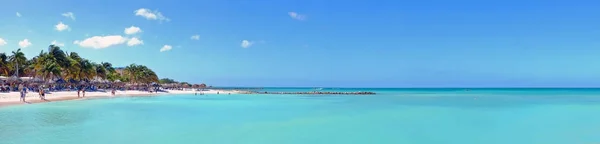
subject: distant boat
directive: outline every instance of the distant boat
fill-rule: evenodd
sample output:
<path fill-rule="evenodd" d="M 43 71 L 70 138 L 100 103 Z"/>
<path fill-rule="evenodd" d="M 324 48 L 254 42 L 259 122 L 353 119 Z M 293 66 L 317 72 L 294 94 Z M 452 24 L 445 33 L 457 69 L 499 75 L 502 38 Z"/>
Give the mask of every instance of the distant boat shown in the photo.
<path fill-rule="evenodd" d="M 316 90 L 322 90 L 324 88 L 316 88 Z"/>

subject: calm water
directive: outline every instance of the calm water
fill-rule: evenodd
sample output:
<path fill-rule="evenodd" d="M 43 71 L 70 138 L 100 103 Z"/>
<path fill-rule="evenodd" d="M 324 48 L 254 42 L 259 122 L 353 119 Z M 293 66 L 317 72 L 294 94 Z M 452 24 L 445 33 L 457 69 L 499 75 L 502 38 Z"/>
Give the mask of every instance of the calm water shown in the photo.
<path fill-rule="evenodd" d="M 323 91 L 374 91 L 380 94 L 372 96 L 360 96 L 260 95 L 205 95 L 201 96 L 185 95 L 150 97 L 121 98 L 69 101 L 0 108 L 0 144 L 130 144 L 134 143 L 153 144 L 177 143 L 233 144 L 442 144 L 600 144 L 600 89 L 472 89 L 468 91 L 461 89 L 323 89 Z M 306 91 L 311 89 L 271 89 L 261 91 Z"/>

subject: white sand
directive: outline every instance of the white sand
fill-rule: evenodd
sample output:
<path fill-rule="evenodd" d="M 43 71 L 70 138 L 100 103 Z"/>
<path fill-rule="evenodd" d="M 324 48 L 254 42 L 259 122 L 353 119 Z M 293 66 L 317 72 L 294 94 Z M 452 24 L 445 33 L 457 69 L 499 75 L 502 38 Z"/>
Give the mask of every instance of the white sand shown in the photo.
<path fill-rule="evenodd" d="M 229 93 L 233 94 L 242 93 L 239 91 L 213 90 L 203 91 L 195 91 L 190 89 L 188 90 L 169 90 L 166 92 L 150 93 L 146 91 L 135 91 L 131 90 L 125 91 L 116 91 L 115 96 L 111 95 L 110 91 L 102 92 L 86 92 L 84 97 L 78 98 L 77 91 L 69 91 L 53 92 L 45 94 L 46 100 L 41 100 L 37 92 L 28 92 L 26 96 L 26 102 L 20 102 L 20 92 L 0 93 L 0 107 L 2 106 L 22 104 L 47 102 L 56 101 L 68 100 L 87 98 L 109 97 L 138 96 L 150 96 L 154 95 L 177 94 L 193 94 L 197 93 L 210 94 L 229 94 Z"/>

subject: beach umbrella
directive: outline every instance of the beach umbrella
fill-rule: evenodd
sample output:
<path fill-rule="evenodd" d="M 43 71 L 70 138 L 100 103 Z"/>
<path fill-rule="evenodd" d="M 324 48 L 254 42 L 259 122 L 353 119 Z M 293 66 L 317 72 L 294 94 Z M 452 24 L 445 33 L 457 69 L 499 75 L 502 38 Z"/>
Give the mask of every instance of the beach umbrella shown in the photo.
<path fill-rule="evenodd" d="M 15 76 L 12 76 L 7 79 L 10 81 L 19 81 L 19 78 Z"/>

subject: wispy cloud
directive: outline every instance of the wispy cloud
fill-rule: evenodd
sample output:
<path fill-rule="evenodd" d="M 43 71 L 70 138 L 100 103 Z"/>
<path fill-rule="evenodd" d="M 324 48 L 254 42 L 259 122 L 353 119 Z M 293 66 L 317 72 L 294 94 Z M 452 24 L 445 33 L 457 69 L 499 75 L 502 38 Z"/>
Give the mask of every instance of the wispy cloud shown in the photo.
<path fill-rule="evenodd" d="M 58 47 L 62 47 L 66 44 L 58 42 L 55 40 L 51 42 L 51 45 L 60 46 Z"/>
<path fill-rule="evenodd" d="M 21 41 L 20 40 L 18 44 L 20 48 L 25 48 L 30 46 L 33 44 L 27 39 L 25 39 Z"/>
<path fill-rule="evenodd" d="M 170 19 L 162 15 L 163 14 L 157 11 L 152 11 L 148 9 L 144 8 L 140 8 L 140 9 L 134 11 L 134 12 L 136 16 L 140 16 L 145 18 L 149 20 L 169 21 L 170 21 Z"/>
<path fill-rule="evenodd" d="M 254 43 L 254 42 L 246 40 L 242 40 L 241 45 L 239 45 L 243 48 L 247 48 L 253 45 Z"/>
<path fill-rule="evenodd" d="M 132 26 L 128 28 L 125 28 L 124 33 L 130 35 L 142 32 L 142 30 L 138 27 Z"/>
<path fill-rule="evenodd" d="M 164 45 L 160 50 L 160 52 L 168 51 L 172 49 L 172 46 L 168 45 Z"/>
<path fill-rule="evenodd" d="M 59 22 L 56 26 L 55 24 L 55 29 L 58 31 L 62 31 L 70 29 L 69 26 L 61 22 Z"/>
<path fill-rule="evenodd" d="M 198 35 L 194 35 L 190 37 L 190 39 L 195 40 L 199 40 L 200 38 L 200 36 Z"/>
<path fill-rule="evenodd" d="M 63 16 L 69 18 L 73 20 L 75 20 L 75 16 L 74 13 L 70 12 L 65 12 L 67 13 L 60 14 Z"/>
<path fill-rule="evenodd" d="M 288 12 L 288 15 L 292 18 L 297 20 L 301 20 L 301 21 L 306 19 L 306 16 L 298 13 L 296 12 Z"/>
<path fill-rule="evenodd" d="M 16 16 L 19 17 L 23 16 L 18 12 L 16 12 Z"/>
<path fill-rule="evenodd" d="M 81 41 L 74 41 L 74 44 L 76 44 L 82 47 L 89 48 L 97 49 L 101 49 L 125 43 L 128 39 L 122 36 L 118 35 L 111 35 L 109 36 L 95 36 L 85 39 Z"/>

